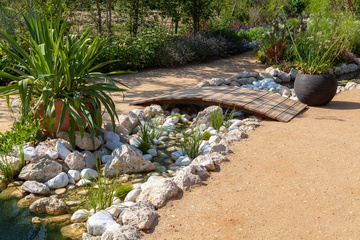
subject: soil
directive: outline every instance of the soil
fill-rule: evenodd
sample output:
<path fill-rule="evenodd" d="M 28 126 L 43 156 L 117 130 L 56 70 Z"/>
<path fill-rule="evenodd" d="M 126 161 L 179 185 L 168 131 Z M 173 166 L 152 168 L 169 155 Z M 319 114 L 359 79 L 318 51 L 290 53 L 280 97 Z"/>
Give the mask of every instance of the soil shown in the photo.
<path fill-rule="evenodd" d="M 262 121 L 264 125 L 249 133 L 249 138 L 230 146 L 234 153 L 227 156 L 230 161 L 222 164 L 201 187 L 195 188 L 168 202 L 166 206 L 159 210 L 160 217 L 152 229 L 144 233 L 144 239 L 245 239 L 358 239 L 360 235 L 360 157 L 360 126 L 358 122 L 360 115 L 360 89 L 338 94 L 331 103 L 324 107 L 311 107 L 288 123 L 282 123 L 274 121 Z M 200 65 L 194 64 L 179 68 L 145 70 L 135 74 L 122 75 L 118 77 L 131 88 L 123 101 L 120 94 L 113 98 L 121 114 L 136 107 L 128 106 L 129 102 L 180 89 L 189 88 L 200 82 L 216 77 L 228 77 L 243 71 L 263 71 L 266 66 L 256 63 L 251 52 L 229 58 Z M 1 101 L 0 122 L 0 132 L 8 129 L 10 122 L 5 104 Z"/>

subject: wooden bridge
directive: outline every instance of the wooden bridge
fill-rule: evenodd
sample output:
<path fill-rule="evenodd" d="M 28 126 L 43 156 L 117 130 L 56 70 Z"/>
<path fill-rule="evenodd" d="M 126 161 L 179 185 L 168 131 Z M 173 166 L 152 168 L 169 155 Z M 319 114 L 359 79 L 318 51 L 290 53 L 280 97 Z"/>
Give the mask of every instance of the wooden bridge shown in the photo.
<path fill-rule="evenodd" d="M 151 104 L 161 104 L 167 106 L 170 104 L 191 104 L 214 105 L 219 105 L 226 108 L 234 108 L 243 112 L 277 120 L 283 122 L 288 122 L 308 106 L 298 101 L 295 101 L 272 93 L 244 88 L 238 87 L 216 86 L 205 87 L 186 89 L 168 93 L 155 97 L 130 103 L 130 105 L 138 105 L 147 106 Z"/>

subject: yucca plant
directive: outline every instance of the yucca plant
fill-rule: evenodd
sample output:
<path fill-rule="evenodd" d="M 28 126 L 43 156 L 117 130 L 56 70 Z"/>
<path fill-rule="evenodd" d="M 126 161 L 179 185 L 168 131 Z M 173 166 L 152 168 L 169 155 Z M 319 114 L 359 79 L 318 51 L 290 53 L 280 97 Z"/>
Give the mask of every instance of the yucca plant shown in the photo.
<path fill-rule="evenodd" d="M 95 70 L 111 62 L 106 62 L 93 66 L 94 61 L 103 51 L 108 40 L 98 37 L 93 40 L 90 36 L 90 29 L 86 31 L 80 36 L 68 34 L 66 30 L 67 19 L 61 23 L 60 18 L 52 24 L 45 18 L 30 13 L 22 14 L 29 32 L 29 39 L 23 39 L 30 49 L 23 49 L 16 40 L 2 30 L 0 36 L 7 42 L 9 47 L 2 49 L 18 62 L 17 66 L 8 68 L 16 74 L 10 74 L 0 70 L 0 77 L 8 78 L 12 80 L 8 85 L 0 88 L 0 97 L 6 97 L 8 106 L 14 105 L 9 100 L 9 95 L 18 95 L 14 100 L 21 100 L 21 113 L 25 119 L 31 113 L 39 114 L 38 108 L 43 109 L 45 124 L 52 134 L 58 132 L 65 121 L 68 114 L 70 142 L 75 146 L 75 131 L 76 125 L 83 137 L 86 126 L 93 137 L 99 132 L 102 123 L 101 108 L 102 104 L 110 116 L 114 127 L 117 116 L 114 103 L 109 93 L 126 91 L 127 90 L 116 85 L 127 86 L 103 73 L 95 72 Z M 58 100 L 62 102 L 60 117 L 58 126 L 55 125 L 55 104 Z"/>

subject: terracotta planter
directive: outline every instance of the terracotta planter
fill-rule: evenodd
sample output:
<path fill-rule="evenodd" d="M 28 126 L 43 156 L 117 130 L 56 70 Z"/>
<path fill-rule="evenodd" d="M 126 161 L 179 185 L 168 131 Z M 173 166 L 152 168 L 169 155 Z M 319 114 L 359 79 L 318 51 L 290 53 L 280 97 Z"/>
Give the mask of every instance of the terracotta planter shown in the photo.
<path fill-rule="evenodd" d="M 55 108 L 55 123 L 52 132 L 50 130 L 45 121 L 44 124 L 42 132 L 43 135 L 49 135 L 55 137 L 56 137 L 57 128 L 58 128 L 60 121 L 62 107 L 63 103 L 60 99 L 54 102 Z M 66 111 L 65 119 L 62 126 L 60 127 L 59 131 L 68 131 L 69 129 L 69 112 L 67 108 Z M 44 109 L 43 104 L 42 102 L 39 106 L 38 111 L 39 117 L 44 120 Z M 84 116 L 78 111 L 83 121 L 85 128 L 87 125 L 86 120 Z M 90 108 L 90 103 L 86 103 L 87 107 Z M 78 130 L 78 127 L 76 123 L 75 129 Z"/>
<path fill-rule="evenodd" d="M 335 75 L 331 74 L 321 75 L 299 74 L 295 80 L 294 89 L 297 96 L 300 101 L 310 106 L 323 106 L 327 104 L 332 100 L 336 93 L 337 87 L 337 81 Z"/>

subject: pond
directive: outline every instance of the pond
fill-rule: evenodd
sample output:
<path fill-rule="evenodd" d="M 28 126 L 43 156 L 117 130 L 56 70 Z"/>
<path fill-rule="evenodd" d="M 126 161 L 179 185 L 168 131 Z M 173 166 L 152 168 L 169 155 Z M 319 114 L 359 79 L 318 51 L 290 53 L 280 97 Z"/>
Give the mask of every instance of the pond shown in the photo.
<path fill-rule="evenodd" d="M 31 212 L 28 208 L 21 208 L 17 207 L 17 200 L 13 199 L 8 200 L 0 200 L 0 235 L 1 240 L 59 240 L 63 239 L 61 234 L 60 229 L 49 228 L 42 225 L 33 225 L 30 220 L 36 215 Z"/>

